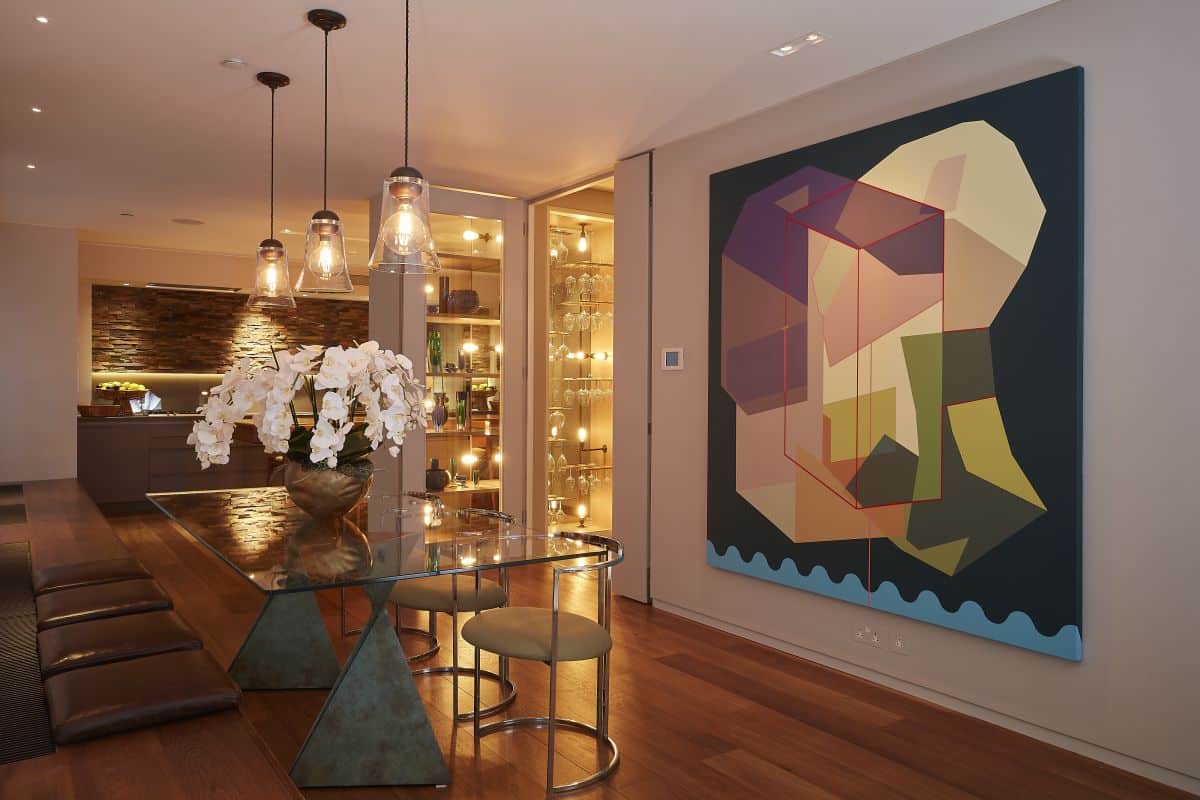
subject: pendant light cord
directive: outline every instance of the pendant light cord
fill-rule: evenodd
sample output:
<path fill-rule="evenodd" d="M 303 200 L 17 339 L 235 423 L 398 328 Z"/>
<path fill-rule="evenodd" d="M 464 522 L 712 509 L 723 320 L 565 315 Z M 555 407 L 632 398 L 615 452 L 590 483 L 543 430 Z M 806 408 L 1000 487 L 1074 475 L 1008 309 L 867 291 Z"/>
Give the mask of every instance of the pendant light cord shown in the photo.
<path fill-rule="evenodd" d="M 275 123 L 276 105 L 275 101 L 276 89 L 271 86 L 271 115 L 270 138 L 270 167 L 269 236 L 270 239 L 274 239 L 274 188 L 275 166 Z"/>
<path fill-rule="evenodd" d="M 326 30 L 324 40 L 324 132 L 323 155 L 323 198 L 322 209 L 328 209 L 327 192 L 328 154 L 328 75 L 329 30 Z"/>
<path fill-rule="evenodd" d="M 405 0 L 406 13 L 405 30 L 405 67 L 404 96 L 404 165 L 409 166 L 409 81 L 410 59 L 410 33 L 411 19 L 410 0 Z"/>

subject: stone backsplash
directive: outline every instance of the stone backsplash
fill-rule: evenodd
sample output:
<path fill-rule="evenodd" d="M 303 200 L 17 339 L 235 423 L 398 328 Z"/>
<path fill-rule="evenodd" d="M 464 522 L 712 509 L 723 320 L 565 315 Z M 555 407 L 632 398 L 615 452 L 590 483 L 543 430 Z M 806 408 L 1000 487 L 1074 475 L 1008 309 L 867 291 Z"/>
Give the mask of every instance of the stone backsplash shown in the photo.
<path fill-rule="evenodd" d="M 245 295 L 94 285 L 92 289 L 92 370 L 96 372 L 157 372 L 222 373 L 239 358 L 269 359 L 271 351 L 304 344 L 347 345 L 368 339 L 368 302 L 298 298 L 296 311 L 248 309 Z"/>

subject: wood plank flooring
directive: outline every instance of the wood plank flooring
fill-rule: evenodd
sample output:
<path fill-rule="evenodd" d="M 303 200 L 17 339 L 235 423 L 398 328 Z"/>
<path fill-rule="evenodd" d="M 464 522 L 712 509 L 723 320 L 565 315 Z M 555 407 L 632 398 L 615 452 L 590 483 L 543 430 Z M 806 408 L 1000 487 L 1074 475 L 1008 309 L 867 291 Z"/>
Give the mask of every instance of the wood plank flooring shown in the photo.
<path fill-rule="evenodd" d="M 613 623 L 612 734 L 622 749 L 622 765 L 608 782 L 572 795 L 581 798 L 822 798 L 911 798 L 915 800 L 1078 798 L 1158 800 L 1189 795 L 1023 736 L 630 601 L 618 600 Z M 0 797 L 67 798 L 279 797 L 277 775 L 264 775 L 264 749 L 289 766 L 324 698 L 323 691 L 247 693 L 241 711 L 62 749 L 53 756 L 0 768 Z M 157 513 L 133 513 L 108 519 L 116 535 L 153 573 L 175 599 L 178 612 L 202 633 L 212 654 L 225 663 L 231 659 L 263 602 L 257 592 Z M 304 791 L 309 798 L 534 798 L 544 796 L 545 736 L 540 730 L 489 736 L 476 746 L 468 726 L 453 726 L 449 715 L 453 686 L 448 678 L 420 678 L 418 684 L 453 773 L 448 789 L 378 789 Z M 560 675 L 560 714 L 590 721 L 594 716 L 594 664 L 565 664 Z M 544 665 L 512 662 L 519 695 L 512 713 L 545 713 L 549 675 Z M 559 735 L 558 780 L 570 780 L 595 768 L 596 748 L 585 736 Z M 206 726 L 225 725 L 240 753 L 218 772 L 186 767 L 203 761 Z M 533 566 L 512 572 L 513 604 L 549 604 L 549 570 Z M 593 611 L 595 583 L 578 579 L 564 583 L 564 604 L 581 614 Z M 338 593 L 325 591 L 319 598 L 340 657 L 345 658 L 354 639 L 339 637 Z M 367 600 L 354 590 L 346 596 L 350 625 L 357 628 L 365 616 Z M 449 663 L 450 628 L 443 618 L 438 663 Z M 470 681 L 461 682 L 460 706 L 470 708 Z M 464 644 L 459 653 L 467 665 L 472 654 Z M 20 537 L 0 528 L 0 540 Z M 244 791 L 261 780 L 262 791 Z M 415 614 L 405 622 L 424 625 Z M 495 692 L 485 684 L 485 701 Z"/>

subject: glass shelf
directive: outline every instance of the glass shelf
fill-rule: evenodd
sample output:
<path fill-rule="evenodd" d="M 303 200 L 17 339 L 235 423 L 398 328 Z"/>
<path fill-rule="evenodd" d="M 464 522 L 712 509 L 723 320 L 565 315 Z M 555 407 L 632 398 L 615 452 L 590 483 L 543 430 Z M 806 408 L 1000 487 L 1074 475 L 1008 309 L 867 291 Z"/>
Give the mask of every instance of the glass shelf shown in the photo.
<path fill-rule="evenodd" d="M 469 372 L 457 371 L 455 372 L 431 372 L 426 374 L 426 378 L 473 378 L 494 380 L 500 378 L 500 373 Z"/>
<path fill-rule="evenodd" d="M 429 324 L 442 324 L 465 325 L 488 326 L 501 326 L 501 320 L 493 318 L 465 316 L 459 316 L 435 314 L 426 314 L 426 322 Z"/>
<path fill-rule="evenodd" d="M 584 382 L 607 381 L 611 381 L 614 379 L 610 377 L 592 377 L 567 377 L 561 378 L 562 381 L 567 382 Z"/>
<path fill-rule="evenodd" d="M 557 303 L 560 306 L 565 306 L 578 307 L 596 305 L 612 305 L 615 303 L 610 300 L 564 300 Z"/>
<path fill-rule="evenodd" d="M 615 264 L 607 262 L 583 261 L 552 265 L 556 269 L 576 269 L 597 267 L 608 268 L 613 268 Z"/>

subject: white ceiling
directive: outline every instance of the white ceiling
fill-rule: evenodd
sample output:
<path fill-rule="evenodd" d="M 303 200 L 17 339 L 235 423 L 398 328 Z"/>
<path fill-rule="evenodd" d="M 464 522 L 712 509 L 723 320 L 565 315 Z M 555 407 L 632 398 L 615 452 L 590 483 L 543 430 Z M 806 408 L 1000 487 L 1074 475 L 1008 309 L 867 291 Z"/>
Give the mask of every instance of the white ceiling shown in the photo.
<path fill-rule="evenodd" d="M 5 0 L 6 22 L 0 30 L 0 69 L 5 86 L 0 103 L 0 220 L 82 228 L 87 239 L 202 251 L 249 253 L 266 233 L 268 91 L 253 79 L 258 70 L 283 71 L 293 80 L 278 96 L 277 228 L 301 229 L 320 204 L 321 33 L 306 22 L 304 13 L 317 3 L 298 0 L 207 0 L 203 3 L 143 0 Z M 413 10 L 412 162 L 434 183 L 529 197 L 605 171 L 619 158 L 681 138 L 1042 6 L 1050 0 L 616 0 L 574 4 L 554 0 L 415 0 Z M 346 219 L 353 264 L 367 260 L 367 199 L 402 157 L 403 2 L 336 0 L 350 25 L 331 35 L 330 203 Z M 812 30 L 829 39 L 785 59 L 766 51 Z M 219 66 L 228 55 L 249 61 L 240 71 Z M 173 216 L 205 219 L 203 227 L 171 224 Z"/>

